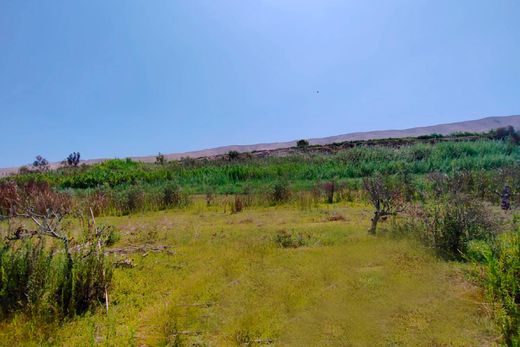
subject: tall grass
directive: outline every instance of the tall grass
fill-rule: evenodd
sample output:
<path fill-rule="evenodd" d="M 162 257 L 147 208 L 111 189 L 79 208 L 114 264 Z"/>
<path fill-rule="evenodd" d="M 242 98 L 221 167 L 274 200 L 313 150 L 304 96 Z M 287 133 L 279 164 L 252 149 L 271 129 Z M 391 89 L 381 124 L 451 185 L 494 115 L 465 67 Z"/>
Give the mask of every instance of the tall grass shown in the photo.
<path fill-rule="evenodd" d="M 475 142 L 446 142 L 434 144 L 417 144 L 398 148 L 390 147 L 354 147 L 330 155 L 302 153 L 284 157 L 269 157 L 265 158 L 247 157 L 231 161 L 227 160 L 193 160 L 173 161 L 160 165 L 141 163 L 128 160 L 110 160 L 102 163 L 71 170 L 61 170 L 49 172 L 20 175 L 15 178 L 20 181 L 35 179 L 44 180 L 57 187 L 79 189 L 106 187 L 130 186 L 137 183 L 160 184 L 173 181 L 184 189 L 194 193 L 204 193 L 204 187 L 213 186 L 217 193 L 240 193 L 241 185 L 250 184 L 256 187 L 267 187 L 273 182 L 280 180 L 289 180 L 293 182 L 308 182 L 307 187 L 312 186 L 316 180 L 330 181 L 335 179 L 342 180 L 369 176 L 377 172 L 385 175 L 399 173 L 404 171 L 412 175 L 420 175 L 435 171 L 448 172 L 463 170 L 490 170 L 516 164 L 520 159 L 520 148 L 500 141 L 479 141 Z"/>
<path fill-rule="evenodd" d="M 502 235 L 494 247 L 485 249 L 484 253 L 485 261 L 483 283 L 489 297 L 496 305 L 495 314 L 502 332 L 503 340 L 508 346 L 520 346 L 520 228 L 515 231 Z"/>
<path fill-rule="evenodd" d="M 23 312 L 34 317 L 50 320 L 81 314 L 105 301 L 105 290 L 110 283 L 112 274 L 111 267 L 103 253 L 98 250 L 95 243 L 91 243 L 82 249 L 74 252 L 69 257 L 59 243 L 53 242 L 44 237 L 33 237 L 10 242 L 0 241 L 0 318 L 4 318 L 15 312 Z"/>

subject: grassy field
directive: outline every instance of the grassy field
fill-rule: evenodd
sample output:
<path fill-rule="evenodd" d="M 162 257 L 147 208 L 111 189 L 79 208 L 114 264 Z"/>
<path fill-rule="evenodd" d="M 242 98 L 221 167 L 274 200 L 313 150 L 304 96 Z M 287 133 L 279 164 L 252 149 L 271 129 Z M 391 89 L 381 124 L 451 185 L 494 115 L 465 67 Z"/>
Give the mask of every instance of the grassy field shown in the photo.
<path fill-rule="evenodd" d="M 128 269 L 116 269 L 108 316 L 101 304 L 95 313 L 70 320 L 59 326 L 37 324 L 25 321 L 21 316 L 0 325 L 0 344 L 8 346 L 21 345 L 41 345 L 180 346 L 189 345 L 212 346 L 253 345 L 269 344 L 283 346 L 489 346 L 497 334 L 486 310 L 480 290 L 465 280 L 464 265 L 442 261 L 414 241 L 383 236 L 368 236 L 367 231 L 371 211 L 364 206 L 348 204 L 322 205 L 304 211 L 290 205 L 249 209 L 237 214 L 224 213 L 221 207 L 207 207 L 200 201 L 185 210 L 172 210 L 122 217 L 107 217 L 97 222 L 114 224 L 121 232 L 121 240 L 112 247 L 121 248 L 136 245 L 171 246 L 171 252 L 139 252 L 126 256 L 134 260 L 135 267 Z M 299 247 L 282 248 L 276 241 L 281 230 L 299 240 Z"/>

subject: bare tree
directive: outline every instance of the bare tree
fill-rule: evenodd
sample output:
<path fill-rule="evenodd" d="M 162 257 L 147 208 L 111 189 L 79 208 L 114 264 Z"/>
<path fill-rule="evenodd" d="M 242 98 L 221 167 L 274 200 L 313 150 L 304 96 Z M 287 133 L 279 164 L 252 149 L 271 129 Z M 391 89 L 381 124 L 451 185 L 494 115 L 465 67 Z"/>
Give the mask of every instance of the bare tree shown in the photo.
<path fill-rule="evenodd" d="M 389 216 L 393 216 L 403 211 L 403 201 L 399 190 L 394 188 L 379 175 L 371 178 L 363 178 L 364 187 L 368 195 L 371 202 L 375 209 L 373 218 L 371 220 L 371 226 L 369 230 L 369 234 L 375 235 L 378 223 L 381 219 L 385 219 Z"/>
<path fill-rule="evenodd" d="M 61 229 L 62 219 L 69 214 L 71 210 L 71 202 L 68 195 L 53 192 L 46 183 L 41 183 L 29 182 L 22 188 L 18 187 L 14 182 L 9 182 L 2 186 L 0 190 L 2 194 L 0 213 L 8 211 L 7 215 L 0 215 L 0 219 L 8 219 L 8 235 L 7 239 L 12 241 L 19 240 L 36 236 L 44 236 L 54 238 L 62 242 L 67 258 L 69 267 L 72 267 L 72 258 L 69 245 L 69 239 L 65 233 Z M 25 221 L 30 221 L 33 227 L 27 227 Z"/>

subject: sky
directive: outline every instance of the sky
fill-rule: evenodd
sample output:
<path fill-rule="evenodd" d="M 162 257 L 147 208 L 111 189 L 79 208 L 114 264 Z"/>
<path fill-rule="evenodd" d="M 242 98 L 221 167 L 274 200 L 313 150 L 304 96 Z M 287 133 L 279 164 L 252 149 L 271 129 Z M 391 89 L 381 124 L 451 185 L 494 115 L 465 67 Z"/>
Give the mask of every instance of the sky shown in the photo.
<path fill-rule="evenodd" d="M 520 114 L 520 0 L 396 0 L 392 1 L 358 0 L 185 0 L 0 0 L 0 168 L 30 163 L 39 153 L 51 161 L 62 161 L 70 152 L 79 151 L 83 158 L 108 158 L 181 152 L 225 145 L 284 141 L 362 131 L 405 128 L 493 116 Z"/>

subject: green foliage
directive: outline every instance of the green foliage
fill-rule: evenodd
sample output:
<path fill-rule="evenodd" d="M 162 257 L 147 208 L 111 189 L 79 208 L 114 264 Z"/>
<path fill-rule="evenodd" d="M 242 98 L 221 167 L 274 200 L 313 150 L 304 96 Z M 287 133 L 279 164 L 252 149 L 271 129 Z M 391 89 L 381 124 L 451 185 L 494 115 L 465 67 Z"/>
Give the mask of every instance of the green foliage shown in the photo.
<path fill-rule="evenodd" d="M 121 239 L 121 235 L 119 231 L 118 231 L 112 226 L 108 226 L 106 229 L 106 236 L 105 245 L 111 247 L 109 246 L 113 246 L 116 243 Z"/>
<path fill-rule="evenodd" d="M 464 258 L 472 262 L 480 264 L 485 263 L 487 255 L 491 252 L 493 252 L 492 246 L 489 241 L 481 240 L 472 240 L 467 243 L 466 251 L 464 255 Z"/>
<path fill-rule="evenodd" d="M 300 148 L 304 149 L 308 147 L 309 146 L 309 142 L 308 141 L 304 139 L 301 139 L 297 141 L 297 147 Z"/>
<path fill-rule="evenodd" d="M 160 165 L 164 165 L 166 161 L 165 156 L 161 153 L 159 152 L 157 156 L 156 157 L 155 164 Z"/>
<path fill-rule="evenodd" d="M 270 196 L 270 201 L 274 204 L 281 203 L 285 202 L 289 200 L 291 194 L 290 191 L 288 184 L 286 181 L 278 181 L 272 186 Z"/>
<path fill-rule="evenodd" d="M 175 183 L 169 183 L 165 184 L 162 188 L 162 202 L 164 207 L 167 208 L 182 206 L 187 205 L 189 201 L 186 195 L 182 193 L 180 187 Z"/>
<path fill-rule="evenodd" d="M 514 232 L 506 234 L 498 240 L 497 244 L 496 251 L 486 250 L 484 254 L 487 266 L 485 267 L 484 284 L 487 292 L 492 301 L 497 304 L 496 317 L 499 323 L 504 341 L 509 346 L 520 346 L 520 228 Z"/>
<path fill-rule="evenodd" d="M 129 213 L 138 211 L 143 210 L 145 202 L 145 194 L 143 189 L 139 186 L 132 186 L 123 192 L 123 199 L 122 203 L 121 208 L 125 213 Z"/>
<path fill-rule="evenodd" d="M 307 245 L 309 240 L 309 236 L 303 233 L 288 232 L 285 230 L 280 230 L 275 233 L 274 241 L 279 247 L 284 248 L 298 248 Z"/>
<path fill-rule="evenodd" d="M 432 134 L 427 135 L 423 135 L 416 137 L 419 139 L 437 139 L 445 137 L 441 134 L 436 133 L 432 133 Z"/>
<path fill-rule="evenodd" d="M 112 274 L 110 263 L 103 253 L 104 245 L 96 243 L 102 236 L 88 235 L 89 241 L 76 251 L 69 253 L 68 247 L 60 242 L 50 242 L 49 237 L 42 236 L 0 241 L 0 318 L 6 318 L 12 313 L 21 311 L 30 316 L 40 317 L 46 320 L 53 320 L 84 313 L 105 300 L 105 291 L 110 285 Z"/>
<path fill-rule="evenodd" d="M 460 260 L 469 257 L 476 260 L 483 258 L 480 254 L 482 246 L 478 241 L 490 242 L 495 238 L 500 228 L 500 223 L 489 208 L 482 202 L 464 194 L 449 194 L 438 199 L 433 203 L 417 205 L 407 211 L 405 217 L 394 225 L 393 232 L 399 234 L 415 234 L 428 246 L 433 248 L 442 256 L 448 259 Z"/>
<path fill-rule="evenodd" d="M 239 152 L 234 150 L 228 152 L 228 156 L 230 160 L 235 160 L 239 158 Z"/>
<path fill-rule="evenodd" d="M 34 181 L 45 183 L 59 190 L 65 190 L 73 195 L 86 212 L 92 207 L 95 215 L 115 215 L 188 206 L 191 194 L 207 194 L 207 187 L 211 187 L 211 192 L 208 196 L 210 205 L 217 194 L 242 194 L 245 186 L 249 187 L 250 192 L 256 194 L 267 192 L 265 197 L 273 204 L 289 201 L 290 197 L 287 186 L 291 186 L 294 191 L 308 191 L 318 186 L 329 202 L 345 200 L 352 201 L 354 196 L 358 197 L 362 177 L 373 176 L 378 172 L 385 176 L 398 176 L 401 181 L 401 193 L 406 201 L 423 200 L 432 195 L 440 196 L 454 189 L 495 203 L 497 198 L 494 192 L 502 190 L 505 182 L 513 188 L 512 205 L 520 204 L 520 169 L 520 146 L 511 147 L 508 142 L 487 140 L 454 142 L 420 143 L 395 148 L 391 144 L 378 146 L 364 144 L 351 148 L 345 148 L 327 155 L 313 153 L 295 154 L 284 157 L 252 157 L 229 161 L 224 155 L 221 159 L 209 160 L 198 160 L 187 158 L 158 165 L 116 159 L 93 165 L 79 167 L 75 170 L 59 170 L 18 175 L 11 178 L 21 185 Z M 333 185 L 325 183 L 325 188 L 320 182 L 334 182 Z M 284 187 L 272 182 L 283 182 Z"/>
<path fill-rule="evenodd" d="M 511 147 L 504 141 L 477 141 L 475 142 L 443 142 L 432 144 L 420 143 L 403 147 L 363 146 L 345 149 L 330 155 L 309 154 L 278 157 L 255 158 L 229 161 L 225 159 L 207 160 L 186 159 L 179 161 L 173 161 L 158 165 L 122 160 L 111 160 L 76 170 L 62 170 L 29 174 L 16 176 L 16 181 L 23 181 L 30 177 L 44 180 L 57 187 L 78 189 L 127 186 L 138 183 L 161 184 L 174 179 L 183 188 L 202 193 L 206 184 L 215 187 L 217 193 L 232 190 L 237 183 L 246 182 L 265 187 L 272 182 L 284 177 L 289 177 L 294 182 L 308 182 L 309 188 L 318 180 L 340 180 L 360 178 L 379 172 L 383 174 L 396 174 L 404 170 L 411 175 L 421 175 L 435 171 L 447 173 L 460 170 L 491 170 L 506 166 L 515 165 L 520 159 L 520 150 L 519 146 Z"/>

